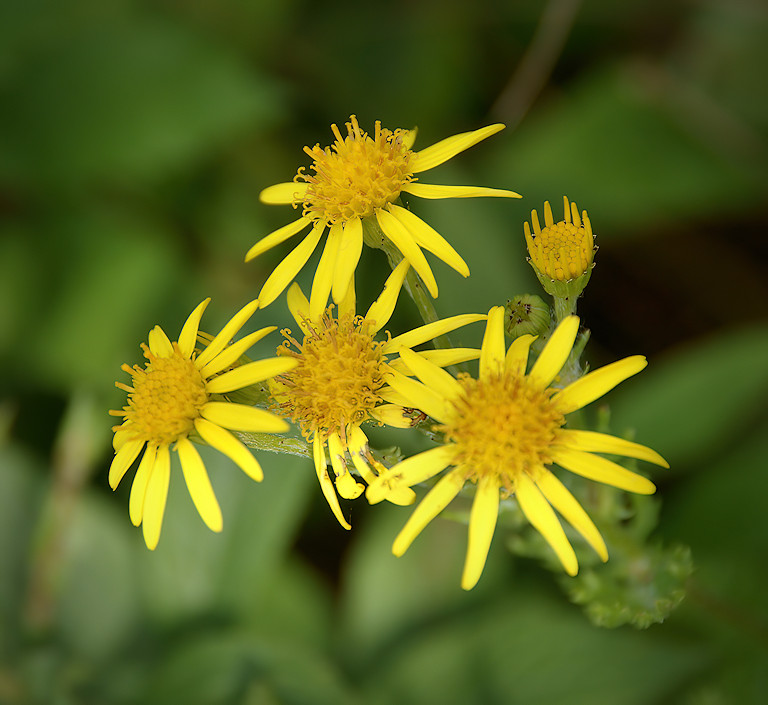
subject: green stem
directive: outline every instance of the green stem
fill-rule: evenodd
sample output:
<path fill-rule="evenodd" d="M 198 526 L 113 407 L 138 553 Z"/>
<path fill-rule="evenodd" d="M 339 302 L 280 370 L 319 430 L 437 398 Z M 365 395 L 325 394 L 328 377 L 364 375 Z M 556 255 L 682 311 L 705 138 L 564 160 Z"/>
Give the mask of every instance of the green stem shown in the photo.
<path fill-rule="evenodd" d="M 577 297 L 563 297 L 553 296 L 556 323 L 559 323 L 570 315 L 575 314 L 576 310 Z"/>

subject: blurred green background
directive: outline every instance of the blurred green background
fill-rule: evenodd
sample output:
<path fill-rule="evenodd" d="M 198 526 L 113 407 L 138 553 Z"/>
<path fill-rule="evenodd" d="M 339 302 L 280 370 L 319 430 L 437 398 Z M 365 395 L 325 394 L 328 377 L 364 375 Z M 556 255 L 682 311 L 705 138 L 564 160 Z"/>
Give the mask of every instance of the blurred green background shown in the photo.
<path fill-rule="evenodd" d="M 768 535 L 764 521 L 768 483 L 768 363 L 766 205 L 768 198 L 768 9 L 760 0 L 725 2 L 418 0 L 385 4 L 299 0 L 68 0 L 2 0 L 0 15 L 0 704 L 426 703 L 458 704 L 748 704 L 768 701 Z M 343 123 L 354 112 L 364 126 L 419 127 L 417 149 L 456 133 L 502 120 L 508 129 L 424 177 L 424 182 L 489 185 L 517 190 L 523 200 L 411 201 L 412 208 L 456 246 L 474 273 L 467 281 L 433 260 L 441 291 L 439 314 L 487 310 L 516 293 L 538 290 L 523 251 L 522 222 L 548 198 L 559 212 L 563 193 L 588 210 L 601 248 L 579 312 L 593 332 L 587 358 L 596 366 L 636 352 L 649 355 L 649 369 L 608 396 L 615 430 L 628 429 L 670 459 L 671 471 L 653 471 L 663 502 L 655 540 L 690 545 L 696 566 L 684 603 L 667 620 L 646 630 L 597 628 L 536 561 L 514 558 L 497 537 L 481 584 L 467 595 L 458 586 L 467 528 L 448 522 L 435 522 L 400 560 L 388 552 L 410 509 L 349 503 L 354 530 L 344 533 L 327 510 L 309 460 L 261 455 L 267 478 L 258 486 L 216 453 L 205 458 L 225 515 L 225 532 L 212 535 L 197 517 L 180 476 L 174 476 L 160 546 L 151 554 L 127 517 L 128 481 L 113 494 L 106 482 L 113 420 L 105 411 L 125 403 L 113 385 L 122 362 L 140 362 L 139 344 L 157 322 L 172 336 L 203 297 L 213 297 L 202 327 L 214 332 L 258 290 L 285 247 L 244 265 L 246 249 L 294 214 L 258 203 L 261 188 L 290 178 L 306 160 L 302 146 L 331 143 L 330 122 Z M 384 279 L 382 253 L 365 252 L 359 298 L 369 300 Z M 291 325 L 283 299 L 255 317 L 250 327 Z M 404 300 L 391 327 L 416 324 L 414 308 Z"/>

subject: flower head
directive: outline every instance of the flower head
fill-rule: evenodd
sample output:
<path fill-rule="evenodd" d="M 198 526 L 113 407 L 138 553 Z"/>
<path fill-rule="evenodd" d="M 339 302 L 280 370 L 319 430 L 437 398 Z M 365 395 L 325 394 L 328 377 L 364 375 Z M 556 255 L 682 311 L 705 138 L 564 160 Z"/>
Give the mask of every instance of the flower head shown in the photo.
<path fill-rule="evenodd" d="M 109 471 L 109 485 L 115 489 L 127 470 L 143 449 L 144 453 L 132 485 L 129 503 L 130 518 L 135 526 L 142 524 L 145 543 L 154 550 L 159 540 L 170 477 L 170 445 L 178 453 L 187 486 L 197 509 L 207 526 L 214 531 L 221 531 L 223 524 L 221 512 L 204 465 L 189 437 L 193 434 L 229 457 L 257 482 L 264 478 L 261 468 L 251 453 L 228 429 L 243 431 L 282 432 L 289 428 L 283 420 L 264 410 L 228 401 L 225 395 L 287 371 L 297 364 L 288 358 L 276 358 L 238 364 L 240 356 L 275 327 L 262 328 L 229 346 L 231 340 L 258 307 L 258 299 L 246 305 L 199 352 L 196 348 L 200 319 L 210 299 L 205 299 L 188 317 L 176 342 L 172 342 L 158 325 L 150 331 L 147 344 L 141 346 L 147 359 L 144 367 L 123 365 L 122 369 L 132 376 L 132 386 L 117 382 L 117 386 L 128 393 L 128 403 L 122 410 L 109 412 L 124 419 L 123 423 L 113 428 L 115 455 Z"/>
<path fill-rule="evenodd" d="M 581 534 L 604 561 L 608 556 L 604 541 L 584 509 L 548 466 L 555 464 L 578 475 L 636 493 L 649 494 L 656 490 L 650 481 L 595 453 L 607 453 L 640 459 L 668 467 L 663 458 L 645 446 L 605 434 L 565 428 L 568 414 L 587 405 L 645 367 L 645 357 L 633 356 L 597 369 L 561 389 L 552 385 L 569 356 L 578 331 L 579 319 L 570 315 L 558 326 L 527 375 L 526 368 L 533 335 L 520 336 L 504 352 L 504 308 L 496 307 L 490 310 L 481 352 L 478 380 L 465 375 L 456 378 L 408 350 L 401 351 L 402 360 L 420 380 L 403 385 L 396 377 L 389 384 L 410 403 L 436 420 L 445 439 L 442 445 L 401 461 L 369 486 L 367 496 L 372 503 L 380 500 L 386 493 L 426 481 L 452 466 L 425 496 L 395 540 L 392 552 L 401 556 L 424 527 L 446 507 L 468 483 L 476 487 L 470 516 L 468 549 L 462 580 L 464 590 L 474 587 L 483 570 L 497 520 L 500 499 L 514 495 L 524 515 L 552 547 L 568 574 L 575 575 L 578 569 L 577 558 L 552 507 Z"/>
<path fill-rule="evenodd" d="M 277 353 L 297 362 L 294 368 L 272 380 L 270 384 L 275 409 L 298 425 L 302 433 L 312 444 L 314 462 L 322 490 L 335 516 L 344 528 L 351 528 L 341 511 L 336 491 L 345 499 L 355 499 L 365 488 L 353 478 L 347 466 L 347 454 L 361 478 L 370 483 L 386 468 L 372 456 L 361 423 L 372 421 L 397 427 L 409 427 L 412 422 L 389 383 L 396 376 L 402 377 L 397 360 L 389 362 L 387 358 L 403 346 L 415 346 L 469 323 L 485 319 L 483 315 L 467 314 L 433 322 L 392 339 L 376 340 L 376 336 L 392 315 L 409 264 L 404 260 L 389 276 L 383 292 L 363 316 L 356 315 L 354 287 L 350 286 L 335 313 L 332 305 L 317 317 L 311 315 L 309 302 L 296 283 L 288 291 L 288 305 L 303 335 L 303 340 L 296 340 L 288 329 L 282 332 L 286 340 Z M 447 365 L 477 357 L 477 350 L 460 349 L 418 353 L 434 360 L 437 365 Z M 415 496 L 411 490 L 403 488 L 387 495 L 386 499 L 401 504 L 410 504 Z M 328 471 L 325 452 L 328 448 L 335 486 Z"/>
<path fill-rule="evenodd" d="M 520 197 L 512 191 L 479 187 L 441 186 L 417 183 L 416 174 L 429 170 L 504 128 L 498 124 L 448 138 L 418 152 L 411 149 L 416 136 L 415 130 L 385 130 L 377 120 L 372 137 L 362 131 L 354 114 L 346 125 L 346 136 L 333 124 L 332 128 L 336 141 L 324 150 L 317 145 L 303 149 L 313 160 L 309 174 L 301 167 L 293 181 L 274 185 L 261 192 L 260 197 L 264 203 L 300 206 L 303 212 L 299 219 L 269 234 L 253 246 L 246 255 L 247 262 L 312 225 L 310 232 L 276 268 L 266 281 L 259 295 L 262 307 L 274 301 L 306 263 L 327 227 L 328 235 L 310 295 L 311 316 L 316 319 L 324 309 L 330 292 L 338 304 L 346 292 L 361 254 L 365 220 L 373 221 L 421 277 L 433 297 L 438 293 L 436 281 L 421 249 L 430 251 L 465 277 L 470 274 L 466 263 L 438 233 L 414 214 L 396 203 L 402 193 L 430 199 L 488 196 Z"/>
<path fill-rule="evenodd" d="M 531 212 L 532 233 L 528 221 L 524 225 L 525 235 L 531 264 L 542 285 L 550 295 L 562 297 L 577 297 L 587 284 L 590 276 L 595 252 L 594 239 L 590 221 L 585 210 L 580 217 L 576 203 L 569 203 L 568 198 L 564 197 L 564 220 L 555 224 L 549 202 L 545 202 L 544 207 L 545 228 L 541 228 L 536 210 Z"/>

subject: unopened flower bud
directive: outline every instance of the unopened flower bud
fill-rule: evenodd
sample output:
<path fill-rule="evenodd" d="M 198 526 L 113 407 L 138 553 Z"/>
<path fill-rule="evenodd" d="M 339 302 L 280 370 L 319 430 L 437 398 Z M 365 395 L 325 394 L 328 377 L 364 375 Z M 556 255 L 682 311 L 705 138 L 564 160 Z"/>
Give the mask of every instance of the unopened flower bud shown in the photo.
<path fill-rule="evenodd" d="M 518 295 L 507 301 L 505 309 L 505 331 L 509 337 L 513 339 L 526 334 L 537 336 L 542 335 L 548 330 L 551 320 L 550 308 L 540 297 L 528 294 Z"/>

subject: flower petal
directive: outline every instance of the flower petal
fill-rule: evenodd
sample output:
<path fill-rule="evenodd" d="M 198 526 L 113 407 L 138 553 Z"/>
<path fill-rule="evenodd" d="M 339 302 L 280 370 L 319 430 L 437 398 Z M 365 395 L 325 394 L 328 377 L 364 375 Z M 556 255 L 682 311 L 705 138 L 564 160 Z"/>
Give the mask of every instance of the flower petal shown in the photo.
<path fill-rule="evenodd" d="M 467 264 L 450 244 L 435 230 L 420 218 L 410 211 L 394 204 L 389 204 L 388 209 L 412 235 L 418 245 L 432 253 L 464 277 L 468 277 L 470 273 Z"/>
<path fill-rule="evenodd" d="M 343 233 L 343 226 L 340 222 L 331 226 L 325 246 L 313 280 L 310 296 L 310 320 L 317 321 L 326 309 L 328 297 L 331 291 L 336 265 L 339 246 Z"/>
<path fill-rule="evenodd" d="M 167 358 L 173 356 L 173 347 L 168 337 L 158 324 L 148 333 L 148 346 L 151 352 L 155 357 L 162 358 Z"/>
<path fill-rule="evenodd" d="M 439 349 L 419 351 L 419 355 L 433 364 L 441 368 L 467 361 L 478 359 L 480 355 L 480 350 L 476 348 L 450 348 L 448 349 Z"/>
<path fill-rule="evenodd" d="M 402 348 L 412 348 L 447 333 L 474 322 L 488 319 L 486 314 L 460 314 L 425 324 L 393 338 L 384 345 L 382 349 L 384 353 L 394 352 Z"/>
<path fill-rule="evenodd" d="M 139 526 L 142 522 L 146 492 L 148 483 L 153 470 L 157 453 L 157 445 L 147 444 L 144 454 L 141 460 L 132 484 L 129 500 L 129 516 L 134 526 Z"/>
<path fill-rule="evenodd" d="M 553 549 L 564 568 L 569 575 L 574 576 L 578 573 L 578 562 L 575 554 L 553 509 L 531 479 L 524 472 L 518 476 L 515 494 L 521 509 L 528 520 L 545 539 Z"/>
<path fill-rule="evenodd" d="M 309 184 L 292 181 L 275 184 L 262 190 L 259 195 L 259 200 L 263 203 L 270 205 L 290 205 L 303 199 Z"/>
<path fill-rule="evenodd" d="M 204 379 L 208 379 L 214 375 L 231 366 L 238 361 L 241 356 L 257 342 L 276 329 L 276 326 L 268 326 L 245 336 L 241 339 L 227 346 L 215 357 L 199 371 Z"/>
<path fill-rule="evenodd" d="M 363 228 L 360 218 L 352 218 L 343 225 L 343 233 L 340 238 L 333 275 L 332 294 L 334 302 L 338 304 L 343 298 L 348 289 L 361 255 L 363 246 Z"/>
<path fill-rule="evenodd" d="M 392 548 L 393 554 L 399 557 L 403 555 L 413 541 L 429 522 L 439 514 L 457 495 L 464 485 L 465 481 L 464 472 L 458 469 L 454 469 L 439 481 L 427 494 L 413 512 L 405 525 L 395 539 Z"/>
<path fill-rule="evenodd" d="M 381 330 L 388 322 L 393 312 L 401 290 L 402 285 L 410 265 L 409 261 L 405 259 L 399 263 L 388 277 L 381 294 L 371 306 L 365 316 L 365 320 L 370 320 L 375 322 L 375 327 L 374 332 Z"/>
<path fill-rule="evenodd" d="M 565 469 L 587 478 L 628 491 L 640 494 L 653 494 L 656 489 L 655 485 L 645 477 L 630 471 L 615 463 L 599 456 L 584 452 L 561 447 L 556 447 L 552 449 L 552 460 Z"/>
<path fill-rule="evenodd" d="M 572 350 L 579 326 L 579 318 L 575 316 L 569 316 L 560 323 L 552 334 L 528 375 L 531 380 L 540 388 L 546 388 L 560 372 L 567 360 Z"/>
<path fill-rule="evenodd" d="M 318 435 L 315 435 L 313 443 L 313 455 L 315 468 L 321 487 L 323 493 L 330 508 L 342 527 L 348 530 L 352 527 L 342 514 L 335 488 L 327 469 L 323 444 L 320 440 Z"/>
<path fill-rule="evenodd" d="M 463 389 L 456 379 L 444 370 L 428 361 L 418 354 L 407 348 L 403 348 L 400 352 L 401 357 L 410 369 L 426 386 L 446 400 L 454 399 L 463 393 Z"/>
<path fill-rule="evenodd" d="M 206 392 L 213 394 L 217 393 L 222 394 L 246 387 L 276 376 L 283 374 L 297 366 L 298 361 L 291 357 L 284 356 L 255 361 L 239 366 L 225 373 L 206 382 Z"/>
<path fill-rule="evenodd" d="M 445 401 L 438 393 L 421 383 L 391 369 L 388 381 L 391 388 L 408 401 L 407 406 L 419 409 L 437 421 L 443 422 L 451 415 Z M 380 389 L 380 397 L 386 401 L 394 401 L 391 397 L 387 396 L 384 391 Z"/>
<path fill-rule="evenodd" d="M 636 374 L 646 367 L 647 361 L 645 357 L 640 355 L 634 355 L 592 371 L 569 385 L 552 397 L 553 404 L 562 414 L 567 414 L 578 409 L 582 408 L 609 391 L 626 379 Z"/>
<path fill-rule="evenodd" d="M 183 326 L 178 340 L 179 350 L 184 358 L 189 359 L 194 351 L 200 321 L 204 311 L 212 299 L 206 297 L 193 311 L 187 319 Z"/>
<path fill-rule="evenodd" d="M 251 247 L 245 257 L 245 261 L 248 262 L 272 248 L 280 244 L 299 232 L 313 221 L 311 218 L 302 216 L 301 218 L 278 229 L 267 235 Z"/>
<path fill-rule="evenodd" d="M 593 548 L 604 562 L 608 560 L 608 552 L 604 540 L 589 516 L 571 493 L 556 476 L 542 467 L 542 472 L 536 480 L 536 485 L 545 497 L 566 520 L 576 529 Z"/>
<path fill-rule="evenodd" d="M 411 419 L 404 414 L 403 407 L 399 405 L 390 403 L 388 404 L 382 404 L 376 407 L 369 412 L 374 419 L 385 425 L 398 428 L 410 428 L 412 424 Z"/>
<path fill-rule="evenodd" d="M 222 329 L 211 341 L 195 360 L 195 365 L 197 369 L 201 369 L 222 351 L 229 344 L 232 339 L 259 307 L 259 301 L 256 299 L 243 306 L 227 323 Z"/>
<path fill-rule="evenodd" d="M 476 585 L 484 568 L 497 522 L 499 505 L 499 489 L 498 480 L 494 477 L 483 477 L 478 483 L 470 514 L 467 551 L 461 583 L 461 587 L 465 590 L 470 590 Z"/>
<path fill-rule="evenodd" d="M 153 468 L 150 474 L 145 496 L 142 522 L 143 534 L 146 545 L 151 550 L 155 549 L 159 540 L 170 480 L 170 457 L 168 444 L 159 446 Z"/>
<path fill-rule="evenodd" d="M 220 507 L 212 488 L 208 474 L 199 453 L 188 439 L 182 438 L 176 444 L 175 448 L 178 453 L 187 487 L 194 504 L 205 524 L 214 532 L 220 532 L 223 527 L 223 519 Z"/>
<path fill-rule="evenodd" d="M 650 448 L 615 436 L 591 431 L 582 430 L 562 429 L 558 433 L 557 443 L 573 450 L 613 454 L 643 460 L 664 467 L 668 468 L 669 464 L 656 452 Z"/>
<path fill-rule="evenodd" d="M 525 374 L 531 344 L 537 337 L 527 333 L 515 339 L 510 345 L 507 351 L 504 363 L 505 370 L 512 374 L 521 376 Z"/>
<path fill-rule="evenodd" d="M 309 325 L 309 301 L 306 297 L 298 284 L 296 282 L 289 288 L 286 299 L 291 314 L 305 336 L 308 335 L 311 329 Z"/>
<path fill-rule="evenodd" d="M 112 461 L 109 472 L 109 484 L 113 491 L 117 487 L 127 470 L 138 456 L 145 443 L 143 440 L 128 441 L 120 447 Z"/>
<path fill-rule="evenodd" d="M 442 140 L 414 154 L 409 165 L 412 173 L 419 173 L 433 168 L 449 160 L 461 152 L 504 129 L 505 125 L 501 124 L 493 124 L 477 130 L 461 133 Z"/>
<path fill-rule="evenodd" d="M 200 411 L 201 415 L 206 419 L 217 425 L 233 430 L 267 433 L 283 433 L 289 429 L 289 425 L 278 416 L 265 410 L 251 406 L 236 403 L 211 401 L 205 404 Z"/>
<path fill-rule="evenodd" d="M 421 249 L 408 229 L 391 213 L 385 209 L 377 209 L 376 214 L 377 220 L 383 232 L 392 242 L 419 275 L 433 298 L 438 297 L 438 288 L 433 274 Z"/>
<path fill-rule="evenodd" d="M 263 472 L 258 462 L 249 449 L 230 432 L 202 418 L 197 418 L 194 423 L 195 429 L 206 443 L 230 458 L 234 462 L 252 479 L 259 482 L 263 479 Z"/>
<path fill-rule="evenodd" d="M 264 308 L 275 300 L 293 280 L 306 263 L 314 251 L 325 229 L 325 224 L 318 220 L 307 235 L 275 268 L 264 283 L 259 294 L 260 307 Z"/>
<path fill-rule="evenodd" d="M 479 366 L 479 376 L 481 380 L 488 380 L 491 376 L 499 374 L 503 371 L 505 356 L 504 321 L 505 309 L 501 306 L 496 306 L 490 309 L 482 343 Z"/>
<path fill-rule="evenodd" d="M 520 194 L 507 190 L 484 187 L 431 185 L 418 182 L 411 182 L 403 186 L 402 191 L 421 198 L 432 199 L 464 198 L 483 197 L 504 197 L 521 198 Z"/>

